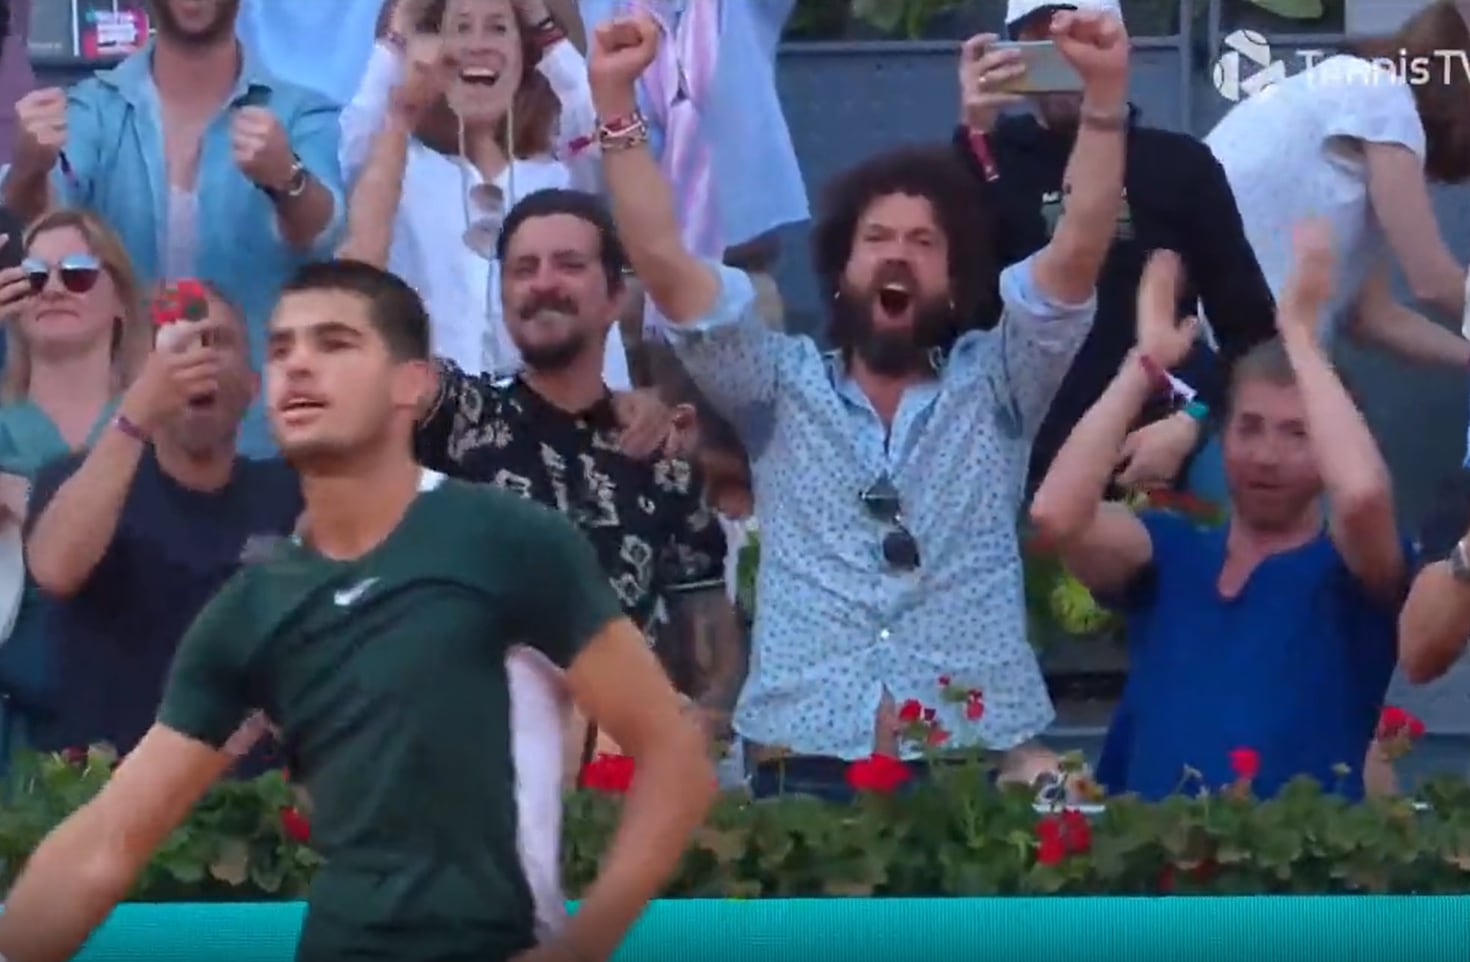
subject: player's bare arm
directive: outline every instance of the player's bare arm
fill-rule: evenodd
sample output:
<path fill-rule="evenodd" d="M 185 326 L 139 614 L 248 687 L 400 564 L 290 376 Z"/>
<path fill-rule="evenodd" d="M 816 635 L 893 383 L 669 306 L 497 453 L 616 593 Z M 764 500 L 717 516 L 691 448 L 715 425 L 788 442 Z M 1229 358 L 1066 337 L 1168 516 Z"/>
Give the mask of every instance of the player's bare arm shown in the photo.
<path fill-rule="evenodd" d="M 181 824 L 198 800 L 234 760 L 229 754 L 156 723 L 117 769 L 101 792 L 57 827 L 33 853 L 7 898 L 0 920 L 0 957 L 9 962 L 62 962 L 73 957 L 91 933 L 129 892 L 139 874 L 168 835 Z"/>
<path fill-rule="evenodd" d="M 684 708 L 684 703 L 634 624 L 624 617 L 611 622 L 585 645 L 567 671 L 568 686 L 578 707 L 588 717 L 595 718 L 622 750 L 636 760 L 636 775 L 625 802 L 621 820 L 597 879 L 587 890 L 564 935 L 567 951 L 588 962 L 608 959 L 651 899 L 656 898 L 676 867 L 695 829 L 701 824 L 715 795 L 715 775 L 702 728 Z M 560 951 L 554 943 L 543 947 L 543 951 Z"/>

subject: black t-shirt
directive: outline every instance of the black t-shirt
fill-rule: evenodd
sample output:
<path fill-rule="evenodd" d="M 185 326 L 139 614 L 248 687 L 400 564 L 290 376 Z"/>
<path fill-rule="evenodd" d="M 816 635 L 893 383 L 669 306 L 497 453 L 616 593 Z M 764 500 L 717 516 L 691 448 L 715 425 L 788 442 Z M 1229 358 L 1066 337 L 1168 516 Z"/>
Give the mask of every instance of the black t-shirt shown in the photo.
<path fill-rule="evenodd" d="M 140 463 L 108 550 L 78 594 L 52 603 L 47 630 L 57 656 L 56 718 L 40 735 L 41 747 L 54 749 L 109 741 L 121 754 L 131 750 L 154 721 L 173 654 L 189 625 L 209 600 L 237 570 L 248 539 L 289 535 L 302 508 L 298 478 L 284 462 L 239 460 L 230 483 L 215 493 L 190 490 L 163 473 L 150 449 Z M 36 519 L 61 485 L 79 468 L 84 456 L 75 454 L 48 465 L 39 472 L 32 491 L 29 518 Z M 256 769 L 266 760 L 259 750 L 240 767 L 243 774 Z"/>

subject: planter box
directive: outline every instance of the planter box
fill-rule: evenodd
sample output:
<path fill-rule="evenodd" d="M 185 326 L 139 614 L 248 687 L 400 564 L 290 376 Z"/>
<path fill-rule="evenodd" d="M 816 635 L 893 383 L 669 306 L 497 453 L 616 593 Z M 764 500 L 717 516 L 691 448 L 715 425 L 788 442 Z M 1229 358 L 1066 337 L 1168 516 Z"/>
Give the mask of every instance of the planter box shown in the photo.
<path fill-rule="evenodd" d="M 1138 898 L 1101 896 L 1093 898 L 1007 898 L 661 901 L 650 907 L 615 957 L 615 962 L 689 958 L 697 953 L 702 962 L 804 962 L 815 959 L 1023 959 L 1035 962 L 1189 959 L 1193 962 L 1234 962 L 1243 957 L 1371 962 L 1383 959 L 1461 958 L 1470 930 L 1470 896 L 1414 897 L 1288 896 Z M 209 958 L 221 962 L 291 962 L 304 911 L 302 903 L 122 905 L 76 958 L 80 962 L 152 962 Z"/>

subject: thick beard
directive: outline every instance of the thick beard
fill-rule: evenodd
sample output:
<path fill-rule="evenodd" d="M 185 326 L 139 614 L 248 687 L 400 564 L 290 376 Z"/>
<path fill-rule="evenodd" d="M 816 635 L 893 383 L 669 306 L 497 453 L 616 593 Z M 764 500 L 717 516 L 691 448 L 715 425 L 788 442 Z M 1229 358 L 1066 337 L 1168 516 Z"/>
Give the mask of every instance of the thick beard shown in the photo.
<path fill-rule="evenodd" d="M 541 373 L 559 373 L 572 365 L 588 347 L 590 339 L 581 335 L 573 335 L 557 343 L 537 345 L 529 348 L 518 345 L 524 367 L 529 371 Z"/>
<path fill-rule="evenodd" d="M 169 8 L 167 0 L 158 0 L 150 6 L 159 35 L 179 44 L 194 47 L 210 47 L 234 35 L 240 0 L 229 0 L 221 6 L 214 20 L 201 31 L 186 31 L 181 27 Z"/>
<path fill-rule="evenodd" d="M 916 303 L 913 325 L 909 330 L 877 329 L 873 316 L 879 308 L 876 291 L 863 296 L 842 288 L 834 301 L 829 337 L 834 346 L 850 358 L 859 358 L 870 371 L 881 376 L 895 378 L 932 371 L 934 367 L 934 351 L 947 349 L 951 345 L 956 325 L 954 312 L 947 301 L 921 300 Z"/>

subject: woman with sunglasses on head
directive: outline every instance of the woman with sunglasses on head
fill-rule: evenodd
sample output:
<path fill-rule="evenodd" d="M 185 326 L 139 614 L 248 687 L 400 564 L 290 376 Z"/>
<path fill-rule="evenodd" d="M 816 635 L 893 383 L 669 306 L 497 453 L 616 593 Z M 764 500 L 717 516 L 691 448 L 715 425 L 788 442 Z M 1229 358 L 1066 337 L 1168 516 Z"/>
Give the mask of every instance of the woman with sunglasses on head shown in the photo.
<path fill-rule="evenodd" d="M 515 369 L 520 360 L 502 321 L 495 247 L 505 213 L 519 199 L 544 188 L 598 189 L 600 179 L 586 63 L 544 0 L 387 0 L 383 29 L 358 92 L 342 113 L 342 168 L 352 190 L 346 241 L 340 254 L 386 267 L 417 288 L 431 316 L 433 351 L 471 373 Z M 604 378 L 615 391 L 629 387 L 627 361 L 617 327 L 608 336 Z"/>
<path fill-rule="evenodd" d="M 23 263 L 0 271 L 0 316 L 4 319 L 7 351 L 0 377 L 0 568 L 9 584 L 0 584 L 0 595 L 17 602 L 12 625 L 0 625 L 0 768 L 46 719 L 52 680 L 42 628 L 42 598 L 20 567 L 20 529 L 25 523 L 30 480 L 42 465 L 88 445 L 112 421 L 117 400 L 149 352 L 151 332 L 128 257 L 115 233 L 88 212 L 62 209 L 45 214 L 25 231 Z"/>

